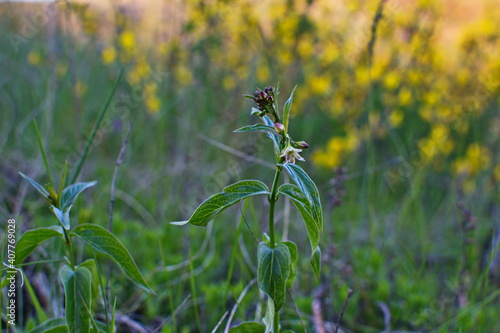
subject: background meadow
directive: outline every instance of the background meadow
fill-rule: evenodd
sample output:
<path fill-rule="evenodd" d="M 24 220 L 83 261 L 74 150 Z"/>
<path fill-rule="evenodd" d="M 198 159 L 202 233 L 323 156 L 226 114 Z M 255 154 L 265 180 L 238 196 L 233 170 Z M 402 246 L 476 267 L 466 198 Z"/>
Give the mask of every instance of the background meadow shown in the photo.
<path fill-rule="evenodd" d="M 119 332 L 149 332 L 161 326 L 160 332 L 211 332 L 255 276 L 257 244 L 249 230 L 266 230 L 264 199 L 252 199 L 219 215 L 207 229 L 171 226 L 168 222 L 186 219 L 202 200 L 233 182 L 247 177 L 272 181 L 272 151 L 264 134 L 257 138 L 231 131 L 259 120 L 250 114 L 251 103 L 241 95 L 281 82 L 281 105 L 296 84 L 290 133 L 309 143 L 302 166 L 319 185 L 325 216 L 321 280 L 317 280 L 307 268 L 300 273 L 284 308 L 283 328 L 312 332 L 319 313 L 325 323 L 325 332 L 333 332 L 349 288 L 354 289 L 341 322 L 343 332 L 499 332 L 500 234 L 499 186 L 500 174 L 500 4 L 497 0 L 461 1 L 354 1 L 294 0 L 280 1 L 212 0 L 208 1 L 152 0 L 144 1 L 62 1 L 55 3 L 0 2 L 0 210 L 2 231 L 8 217 L 16 217 L 19 231 L 53 224 L 53 217 L 45 204 L 18 174 L 18 170 L 41 182 L 47 181 L 32 122 L 37 119 L 54 175 L 61 174 L 65 159 L 74 169 L 94 122 L 122 67 L 124 75 L 94 141 L 80 177 L 84 181 L 98 180 L 98 185 L 82 195 L 72 212 L 73 223 L 94 223 L 107 227 L 113 175 L 121 147 L 126 147 L 123 162 L 118 169 L 112 232 L 128 247 L 156 295 L 150 295 L 137 288 L 112 265 L 111 292 L 117 299 Z M 54 282 L 60 262 L 23 267 L 48 318 L 60 316 L 60 291 Z M 309 247 L 300 218 L 285 200 L 278 201 L 277 229 L 282 238 L 295 240 L 303 252 Z M 234 315 L 233 323 L 263 315 L 263 298 L 253 284 Z M 22 331 L 40 323 L 30 295 L 23 289 L 17 330 Z M 61 245 L 47 243 L 31 256 L 31 261 L 50 260 Z M 320 312 L 313 313 L 313 304 L 320 303 Z M 307 267 L 307 256 L 298 260 Z"/>

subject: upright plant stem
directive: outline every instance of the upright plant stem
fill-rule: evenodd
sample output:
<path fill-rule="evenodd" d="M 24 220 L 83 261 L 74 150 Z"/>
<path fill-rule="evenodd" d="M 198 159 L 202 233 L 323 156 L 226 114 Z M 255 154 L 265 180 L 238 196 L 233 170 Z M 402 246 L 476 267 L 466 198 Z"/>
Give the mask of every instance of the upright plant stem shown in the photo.
<path fill-rule="evenodd" d="M 269 214 L 269 227 L 270 247 L 273 248 L 275 247 L 274 223 L 274 212 L 275 204 L 277 200 L 277 187 L 280 173 L 281 173 L 282 168 L 281 166 L 277 166 L 275 175 L 271 191 L 271 195 L 269 198 L 270 205 Z"/>
<path fill-rule="evenodd" d="M 273 250 L 275 248 L 275 244 L 274 223 L 274 214 L 275 204 L 278 198 L 277 192 L 278 186 L 278 182 L 279 178 L 282 168 L 281 166 L 276 166 L 276 171 L 273 182 L 271 191 L 271 195 L 269 198 L 270 205 L 269 214 L 269 228 L 270 246 Z M 273 333 L 279 333 L 279 312 L 276 312 L 274 317 L 273 324 Z"/>

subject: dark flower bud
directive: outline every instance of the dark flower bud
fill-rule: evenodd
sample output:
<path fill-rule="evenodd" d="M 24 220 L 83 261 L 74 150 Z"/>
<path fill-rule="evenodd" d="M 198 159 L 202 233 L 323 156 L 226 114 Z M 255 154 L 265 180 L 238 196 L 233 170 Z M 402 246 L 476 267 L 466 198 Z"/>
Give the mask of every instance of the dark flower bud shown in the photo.
<path fill-rule="evenodd" d="M 299 141 L 297 142 L 293 142 L 292 144 L 294 148 L 298 148 L 303 149 L 309 148 L 309 145 L 304 141 Z"/>
<path fill-rule="evenodd" d="M 264 91 L 260 91 L 259 97 L 261 98 L 259 99 L 265 100 L 267 97 L 267 95 Z"/>

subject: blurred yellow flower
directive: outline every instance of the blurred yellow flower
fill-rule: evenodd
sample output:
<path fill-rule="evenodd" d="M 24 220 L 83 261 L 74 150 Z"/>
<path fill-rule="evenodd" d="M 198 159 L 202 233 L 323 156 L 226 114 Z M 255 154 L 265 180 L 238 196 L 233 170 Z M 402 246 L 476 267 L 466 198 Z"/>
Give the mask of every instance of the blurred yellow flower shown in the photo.
<path fill-rule="evenodd" d="M 314 53 L 314 51 L 313 46 L 309 38 L 303 37 L 298 43 L 297 47 L 297 51 L 299 55 L 302 60 L 307 60 L 311 58 Z"/>
<path fill-rule="evenodd" d="M 292 53 L 285 49 L 286 50 L 280 50 L 280 51 L 277 56 L 279 62 L 283 65 L 287 65 L 291 63 L 293 59 L 293 57 Z"/>
<path fill-rule="evenodd" d="M 101 56 L 102 60 L 104 64 L 109 64 L 114 62 L 116 58 L 116 51 L 114 47 L 113 46 L 109 46 L 103 50 Z"/>
<path fill-rule="evenodd" d="M 468 162 L 469 166 L 469 172 L 473 175 L 479 171 L 489 169 L 491 161 L 491 156 L 490 152 L 488 148 L 478 143 L 472 143 L 468 148 L 466 154 L 466 158 Z"/>
<path fill-rule="evenodd" d="M 178 83 L 182 86 L 186 86 L 191 84 L 193 80 L 192 74 L 190 70 L 186 67 L 184 66 L 180 66 L 176 68 L 176 72 L 175 72 Z"/>
<path fill-rule="evenodd" d="M 318 95 L 322 95 L 326 93 L 330 88 L 330 79 L 327 77 L 323 75 L 313 75 L 309 80 L 309 87 L 312 93 Z"/>
<path fill-rule="evenodd" d="M 269 72 L 268 66 L 264 64 L 260 64 L 262 65 L 257 66 L 256 73 L 257 78 L 259 82 L 264 82 L 269 80 L 270 73 Z"/>
<path fill-rule="evenodd" d="M 401 81 L 401 79 L 400 74 L 395 71 L 392 71 L 385 76 L 384 81 L 384 86 L 389 89 L 394 89 L 398 87 Z"/>
<path fill-rule="evenodd" d="M 432 141 L 433 141 L 439 144 L 443 142 L 448 138 L 449 134 L 449 129 L 446 125 L 442 124 L 437 124 L 432 127 L 430 136 Z"/>
<path fill-rule="evenodd" d="M 393 110 L 395 111 L 391 112 L 388 119 L 390 124 L 395 128 L 400 127 L 404 119 L 404 115 L 402 111 L 400 110 Z"/>
<path fill-rule="evenodd" d="M 473 178 L 469 178 L 465 180 L 464 181 L 462 185 L 462 189 L 464 193 L 464 194 L 469 195 L 473 193 L 476 189 L 476 180 Z"/>
<path fill-rule="evenodd" d="M 401 106 L 406 106 L 410 104 L 412 100 L 412 94 L 409 88 L 403 87 L 399 92 L 398 96 L 399 102 Z"/>
<path fill-rule="evenodd" d="M 495 167 L 493 172 L 494 180 L 498 182 L 500 181 L 500 164 L 497 164 Z"/>
<path fill-rule="evenodd" d="M 433 106 L 437 104 L 440 98 L 440 93 L 436 91 L 431 91 L 423 95 L 423 98 L 425 103 L 430 106 Z"/>
<path fill-rule="evenodd" d="M 236 85 L 236 81 L 232 75 L 226 75 L 223 79 L 223 85 L 224 89 L 228 90 L 232 90 Z"/>
<path fill-rule="evenodd" d="M 152 95 L 147 97 L 145 103 L 147 108 L 150 113 L 154 114 L 158 112 L 161 106 L 161 103 L 159 99 L 156 95 Z"/>
<path fill-rule="evenodd" d="M 125 49 L 132 49 L 136 44 L 135 36 L 133 32 L 129 30 L 124 30 L 120 36 L 119 41 L 121 46 Z"/>
<path fill-rule="evenodd" d="M 29 63 L 34 66 L 35 66 L 39 65 L 41 61 L 41 57 L 39 52 L 37 51 L 30 51 L 27 57 L 28 63 Z"/>

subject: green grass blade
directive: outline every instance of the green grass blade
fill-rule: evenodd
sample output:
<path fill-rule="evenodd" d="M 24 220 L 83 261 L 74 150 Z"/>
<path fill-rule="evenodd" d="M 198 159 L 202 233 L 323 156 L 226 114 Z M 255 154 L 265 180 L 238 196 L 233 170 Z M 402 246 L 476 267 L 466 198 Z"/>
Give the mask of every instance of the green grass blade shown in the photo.
<path fill-rule="evenodd" d="M 53 180 L 48 163 L 46 154 L 44 149 L 43 144 L 39 130 L 36 120 L 34 120 L 34 123 L 37 140 L 46 170 L 49 178 L 50 184 L 54 184 Z"/>
<path fill-rule="evenodd" d="M 74 184 L 80 173 L 84 162 L 88 154 L 88 153 L 98 129 L 109 106 L 123 75 L 124 69 L 122 68 L 112 90 L 108 96 L 101 110 L 96 122 L 86 143 L 82 154 L 77 164 L 73 175 L 71 179 L 70 184 Z"/>

